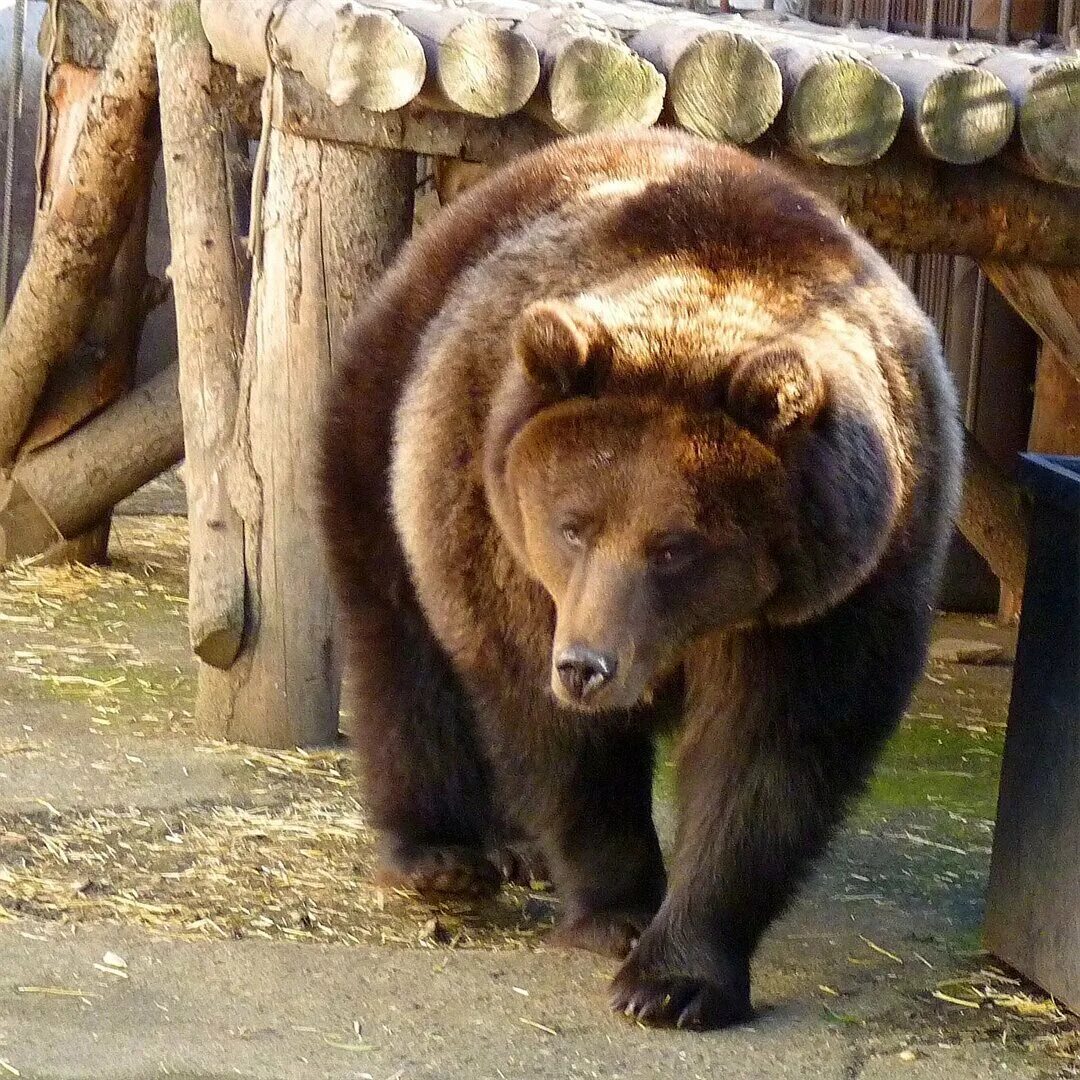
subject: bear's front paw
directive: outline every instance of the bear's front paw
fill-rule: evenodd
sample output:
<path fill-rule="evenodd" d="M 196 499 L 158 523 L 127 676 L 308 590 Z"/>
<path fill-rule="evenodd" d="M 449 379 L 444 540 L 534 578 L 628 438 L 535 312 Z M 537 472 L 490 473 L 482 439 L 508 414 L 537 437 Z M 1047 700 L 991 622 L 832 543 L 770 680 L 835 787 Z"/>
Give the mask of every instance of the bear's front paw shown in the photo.
<path fill-rule="evenodd" d="M 648 1025 L 702 1030 L 722 1028 L 750 1020 L 753 1015 L 747 988 L 729 982 L 669 972 L 639 971 L 632 958 L 613 979 L 610 1001 L 613 1010 Z"/>
<path fill-rule="evenodd" d="M 575 948 L 621 959 L 628 957 L 652 917 L 646 913 L 616 912 L 589 912 L 565 916 L 549 935 L 548 941 L 560 947 Z"/>
<path fill-rule="evenodd" d="M 461 896 L 475 898 L 489 898 L 499 891 L 503 879 L 500 870 L 479 850 L 464 846 L 409 845 L 395 850 L 386 856 L 376 876 L 378 884 L 389 887 L 410 889 L 425 896 Z"/>

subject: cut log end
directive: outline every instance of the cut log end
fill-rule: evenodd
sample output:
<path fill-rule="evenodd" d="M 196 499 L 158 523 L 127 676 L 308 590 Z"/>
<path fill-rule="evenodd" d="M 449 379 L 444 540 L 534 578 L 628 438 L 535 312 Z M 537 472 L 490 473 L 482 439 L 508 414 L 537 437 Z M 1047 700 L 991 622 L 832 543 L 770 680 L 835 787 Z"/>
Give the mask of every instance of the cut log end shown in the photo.
<path fill-rule="evenodd" d="M 944 72 L 931 82 L 916 111 L 915 122 L 919 137 L 930 156 L 952 164 L 965 165 L 978 163 L 998 154 L 1008 141 L 1014 125 L 1015 109 L 1006 87 L 995 75 L 975 68 L 958 67 Z"/>
<path fill-rule="evenodd" d="M 540 64 L 536 48 L 525 37 L 502 27 L 493 19 L 469 17 L 458 23 L 439 45 L 436 77 L 439 89 L 452 108 L 481 117 L 496 118 L 518 111 L 529 101 L 539 82 Z"/>
<path fill-rule="evenodd" d="M 871 66 L 851 56 L 831 55 L 817 58 L 794 87 L 787 103 L 787 129 L 792 148 L 800 157 L 825 164 L 853 167 L 867 164 L 880 158 L 893 143 L 903 116 L 903 100 L 899 89 Z"/>
<path fill-rule="evenodd" d="M 724 32 L 702 33 L 683 51 L 669 76 L 668 101 L 673 116 L 680 126 L 709 138 L 741 145 L 751 142 L 763 134 L 778 114 L 782 104 L 782 81 L 778 66 L 761 46 L 745 37 Z"/>
<path fill-rule="evenodd" d="M 662 75 L 649 63 L 636 55 L 619 42 L 598 37 L 579 37 L 570 42 L 560 53 L 549 75 L 549 95 L 551 116 L 556 126 L 569 134 L 653 125 L 660 116 L 664 102 L 666 83 Z"/>
<path fill-rule="evenodd" d="M 193 651 L 203 662 L 220 670 L 229 670 L 239 654 L 243 638 L 243 611 L 241 610 L 236 618 L 229 619 L 225 625 L 215 627 L 190 625 L 190 638 Z"/>
<path fill-rule="evenodd" d="M 388 112 L 404 107 L 418 95 L 424 82 L 427 66 L 423 48 L 416 36 L 391 14 L 379 11 L 360 12 L 348 11 L 349 17 L 340 19 L 326 64 L 325 93 L 337 106 L 350 102 L 374 112 Z M 316 86 L 320 81 L 303 72 Z"/>
<path fill-rule="evenodd" d="M 1080 59 L 1064 58 L 1042 67 L 1033 77 L 1026 97 L 1020 104 L 1018 116 L 1019 138 L 1027 161 L 1041 178 L 1072 186 L 1080 186 Z"/>

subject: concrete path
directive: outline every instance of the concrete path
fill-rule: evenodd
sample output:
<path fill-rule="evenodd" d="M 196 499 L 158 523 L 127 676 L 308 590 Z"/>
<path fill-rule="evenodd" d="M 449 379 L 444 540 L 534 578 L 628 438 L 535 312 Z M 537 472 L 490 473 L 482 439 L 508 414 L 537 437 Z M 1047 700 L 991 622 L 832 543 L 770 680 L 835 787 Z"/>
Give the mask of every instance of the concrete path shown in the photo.
<path fill-rule="evenodd" d="M 0 575 L 0 1080 L 148 1080 L 152 1078 L 543 1080 L 547 1078 L 791 1080 L 1048 1080 L 1080 1075 L 1077 1025 L 977 951 L 1009 669 L 1001 665 L 935 664 L 874 784 L 807 894 L 766 940 L 754 974 L 759 1019 L 738 1031 L 704 1035 L 646 1030 L 606 1011 L 606 986 L 614 965 L 587 955 L 568 955 L 540 944 L 545 898 L 508 898 L 494 914 L 446 916 L 380 893 L 370 881 L 371 845 L 346 759 L 330 754 L 317 761 L 204 743 L 191 730 L 192 683 L 183 622 L 183 541 L 175 523 L 143 517 L 119 520 L 115 570 L 73 577 Z M 1009 651 L 1008 634 L 951 619 L 940 631 L 945 640 L 986 639 Z M 661 800 L 661 831 L 670 832 L 670 812 Z"/>

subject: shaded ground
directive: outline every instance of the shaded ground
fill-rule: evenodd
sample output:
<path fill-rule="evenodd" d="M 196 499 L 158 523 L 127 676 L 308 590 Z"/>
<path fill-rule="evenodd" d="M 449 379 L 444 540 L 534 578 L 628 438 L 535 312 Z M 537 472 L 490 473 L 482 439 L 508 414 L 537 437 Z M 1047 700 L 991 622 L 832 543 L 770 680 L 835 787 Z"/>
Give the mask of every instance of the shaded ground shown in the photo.
<path fill-rule="evenodd" d="M 1010 668 L 934 663 L 874 785 L 805 898 L 766 941 L 755 974 L 761 1018 L 747 1030 L 708 1036 L 649 1032 L 606 1014 L 603 995 L 611 963 L 545 949 L 541 937 L 558 905 L 545 891 L 511 890 L 482 912 L 451 906 L 436 911 L 370 884 L 370 843 L 347 755 L 262 752 L 201 741 L 191 728 L 193 684 L 184 628 L 185 536 L 182 518 L 119 518 L 109 571 L 35 570 L 0 574 L 0 1077 L 88 1077 L 492 1077 L 644 1076 L 910 1078 L 1057 1077 L 1080 1075 L 1080 1036 L 1055 1006 L 978 952 Z M 970 620 L 943 620 L 938 636 L 1012 643 L 1008 634 Z M 132 510 L 174 509 L 175 489 L 165 484 Z"/>

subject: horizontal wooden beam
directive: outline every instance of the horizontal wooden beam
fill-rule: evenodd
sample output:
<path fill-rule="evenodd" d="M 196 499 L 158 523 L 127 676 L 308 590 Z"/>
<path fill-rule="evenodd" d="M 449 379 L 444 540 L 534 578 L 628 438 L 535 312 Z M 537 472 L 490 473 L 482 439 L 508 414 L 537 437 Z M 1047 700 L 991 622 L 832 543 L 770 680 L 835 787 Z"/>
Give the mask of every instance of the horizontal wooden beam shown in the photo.
<path fill-rule="evenodd" d="M 776 161 L 836 205 L 877 246 L 906 252 L 964 254 L 974 258 L 1080 266 L 1080 193 L 1021 176 L 992 163 L 967 167 L 950 166 L 892 152 L 880 160 L 856 169 L 810 164 L 780 147 L 758 144 L 751 151 Z M 545 125 L 518 116 L 494 122 L 422 109 L 409 109 L 390 114 L 374 114 L 353 108 L 334 108 L 295 78 L 283 77 L 276 87 L 272 103 L 272 123 L 291 133 L 309 137 L 498 165 L 553 138 Z"/>

